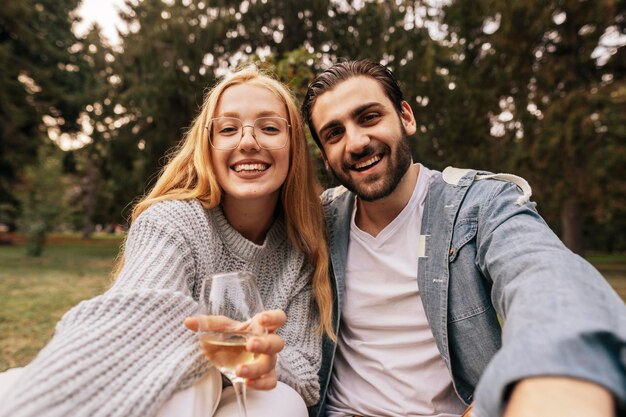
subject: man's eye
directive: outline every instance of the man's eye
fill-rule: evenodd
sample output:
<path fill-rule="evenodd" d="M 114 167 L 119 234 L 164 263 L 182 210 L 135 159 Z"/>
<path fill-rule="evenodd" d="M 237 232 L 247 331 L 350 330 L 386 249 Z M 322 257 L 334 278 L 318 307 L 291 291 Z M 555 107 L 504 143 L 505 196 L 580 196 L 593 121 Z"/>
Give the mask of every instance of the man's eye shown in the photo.
<path fill-rule="evenodd" d="M 361 118 L 362 123 L 368 123 L 373 122 L 379 119 L 382 116 L 378 113 L 368 113 L 364 115 L 363 114 L 362 120 Z"/>
<path fill-rule="evenodd" d="M 328 142 L 332 142 L 338 140 L 343 132 L 343 129 L 337 128 L 328 131 L 325 136 L 325 141 Z"/>

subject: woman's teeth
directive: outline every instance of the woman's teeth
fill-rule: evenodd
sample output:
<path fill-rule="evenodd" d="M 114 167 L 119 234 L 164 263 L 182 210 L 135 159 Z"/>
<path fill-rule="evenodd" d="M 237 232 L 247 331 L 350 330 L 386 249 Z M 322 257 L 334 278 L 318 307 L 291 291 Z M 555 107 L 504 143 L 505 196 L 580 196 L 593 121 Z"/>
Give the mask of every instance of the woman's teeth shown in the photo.
<path fill-rule="evenodd" d="M 269 168 L 267 164 L 255 163 L 257 164 L 242 164 L 236 165 L 233 167 L 234 171 L 238 172 L 247 171 L 263 171 Z"/>

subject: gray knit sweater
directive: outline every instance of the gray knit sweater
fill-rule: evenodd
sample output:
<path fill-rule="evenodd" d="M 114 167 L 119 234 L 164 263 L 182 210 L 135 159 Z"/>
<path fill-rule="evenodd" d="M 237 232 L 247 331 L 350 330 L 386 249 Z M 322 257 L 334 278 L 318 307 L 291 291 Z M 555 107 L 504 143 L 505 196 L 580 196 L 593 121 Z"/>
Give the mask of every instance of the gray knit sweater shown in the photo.
<path fill-rule="evenodd" d="M 318 322 L 310 281 L 312 267 L 290 243 L 282 219 L 274 223 L 261 246 L 247 240 L 229 225 L 220 207 L 207 211 L 197 201 L 168 201 L 155 204 L 139 216 L 130 229 L 124 252 L 124 267 L 112 287 L 104 294 L 79 304 L 65 314 L 57 325 L 53 339 L 26 368 L 15 387 L 0 405 L 0 416 L 143 416 L 151 416 L 177 391 L 190 386 L 204 375 L 209 366 L 197 347 L 196 335 L 183 326 L 183 319 L 195 314 L 201 279 L 211 273 L 238 270 L 255 271 L 265 308 L 285 310 L 288 319 L 278 332 L 286 342 L 277 367 L 278 379 L 294 388 L 309 406 L 317 402 L 319 388 L 317 374 L 320 364 L 321 338 L 314 329 Z"/>

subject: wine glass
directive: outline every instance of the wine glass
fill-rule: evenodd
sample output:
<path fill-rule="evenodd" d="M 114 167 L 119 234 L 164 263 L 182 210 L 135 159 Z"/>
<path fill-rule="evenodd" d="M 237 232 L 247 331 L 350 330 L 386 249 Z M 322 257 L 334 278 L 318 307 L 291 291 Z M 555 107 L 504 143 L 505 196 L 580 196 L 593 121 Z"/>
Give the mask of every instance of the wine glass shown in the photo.
<path fill-rule="evenodd" d="M 256 314 L 265 310 L 256 284 L 256 278 L 252 273 L 240 271 L 212 275 L 205 279 L 202 285 L 199 302 L 198 333 L 200 346 L 206 358 L 224 375 L 232 382 L 235 391 L 240 417 L 247 417 L 245 386 L 245 379 L 236 375 L 236 369 L 238 365 L 250 362 L 256 358 L 256 354 L 246 350 L 246 341 L 253 336 L 261 336 L 267 334 L 267 330 L 261 326 L 253 319 Z"/>

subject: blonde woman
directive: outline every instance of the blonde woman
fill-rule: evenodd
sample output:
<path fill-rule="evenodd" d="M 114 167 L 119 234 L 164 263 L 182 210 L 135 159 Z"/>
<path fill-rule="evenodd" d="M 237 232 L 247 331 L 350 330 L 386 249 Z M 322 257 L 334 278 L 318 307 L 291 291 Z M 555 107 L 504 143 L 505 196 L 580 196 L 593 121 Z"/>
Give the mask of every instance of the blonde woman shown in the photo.
<path fill-rule="evenodd" d="M 271 77 L 249 68 L 235 73 L 217 84 L 207 95 L 198 117 L 164 170 L 152 191 L 134 207 L 131 225 L 116 280 L 110 290 L 71 309 L 57 325 L 54 338 L 17 377 L 0 400 L 0 416 L 161 416 L 237 415 L 232 393 L 225 391 L 221 401 L 222 383 L 219 375 L 200 354 L 195 334 L 183 326 L 184 319 L 195 314 L 201 279 L 211 273 L 246 269 L 255 272 L 265 307 L 264 322 L 270 333 L 247 346 L 258 353 L 256 361 L 240 372 L 247 380 L 250 411 L 256 415 L 306 415 L 306 407 L 317 402 L 322 333 L 331 335 L 332 297 L 327 273 L 328 257 L 316 185 L 299 113 L 287 88 Z M 278 390 L 268 391 L 278 384 Z"/>

